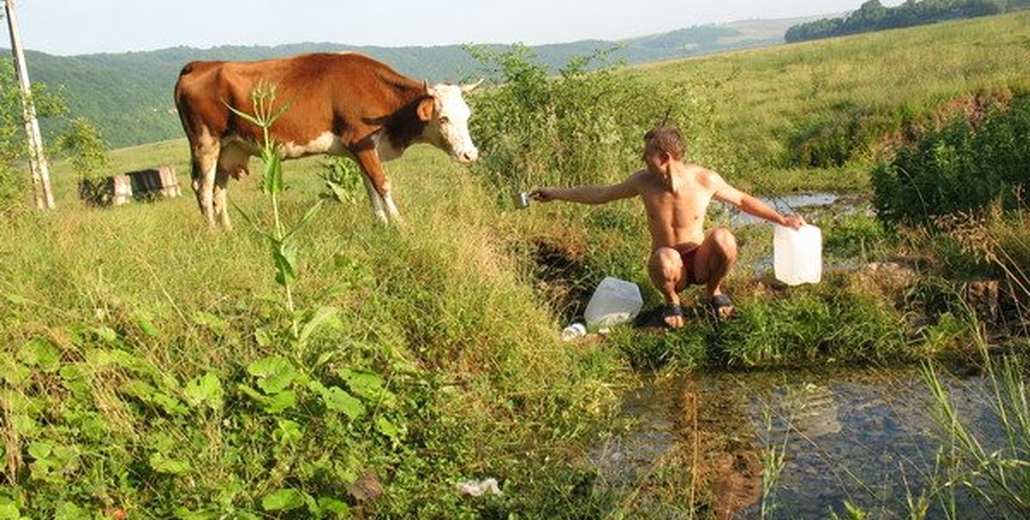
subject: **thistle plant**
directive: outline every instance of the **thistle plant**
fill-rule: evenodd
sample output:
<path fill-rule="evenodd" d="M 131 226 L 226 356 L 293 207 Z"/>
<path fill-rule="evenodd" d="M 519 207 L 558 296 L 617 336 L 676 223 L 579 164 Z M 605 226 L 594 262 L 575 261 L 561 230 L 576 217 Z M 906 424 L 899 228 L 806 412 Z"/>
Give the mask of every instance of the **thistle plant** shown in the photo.
<path fill-rule="evenodd" d="M 275 109 L 276 85 L 260 81 L 251 92 L 254 114 L 248 114 L 230 106 L 232 112 L 261 129 L 260 158 L 264 166 L 262 181 L 262 191 L 269 196 L 273 213 L 273 225 L 271 230 L 265 231 L 259 226 L 258 221 L 239 207 L 234 205 L 236 209 L 251 226 L 269 241 L 275 273 L 275 281 L 284 289 L 286 309 L 291 318 L 291 331 L 294 339 L 300 339 L 302 331 L 293 296 L 293 287 L 298 277 L 296 234 L 313 219 L 321 205 L 321 201 L 315 203 L 298 222 L 288 229 L 281 216 L 280 199 L 285 189 L 282 173 L 282 158 L 277 149 L 277 144 L 271 135 L 270 130 L 275 121 L 284 114 L 291 103 L 286 103 Z"/>

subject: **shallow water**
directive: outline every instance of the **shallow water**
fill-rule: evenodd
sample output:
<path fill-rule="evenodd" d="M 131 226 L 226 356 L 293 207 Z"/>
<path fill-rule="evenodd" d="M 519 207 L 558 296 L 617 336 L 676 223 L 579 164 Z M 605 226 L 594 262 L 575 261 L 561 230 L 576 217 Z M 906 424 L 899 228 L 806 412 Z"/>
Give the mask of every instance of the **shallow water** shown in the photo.
<path fill-rule="evenodd" d="M 631 432 L 594 453 L 592 458 L 608 481 L 625 486 L 654 472 L 657 463 L 679 448 L 681 453 L 690 428 L 681 418 L 696 415 L 706 427 L 732 438 L 736 457 L 745 452 L 756 458 L 772 447 L 785 453 L 783 470 L 766 505 L 775 508 L 766 518 L 829 518 L 832 512 L 846 519 L 845 501 L 860 507 L 874 518 L 908 518 L 911 508 L 908 503 L 927 491 L 935 479 L 943 479 L 942 471 L 937 469 L 939 430 L 932 414 L 933 400 L 918 368 L 853 370 L 830 373 L 801 371 L 722 374 L 694 374 L 672 382 L 666 381 L 650 386 L 627 398 L 623 412 L 637 419 L 637 425 Z M 989 381 L 980 377 L 953 378 L 943 377 L 957 413 L 990 444 L 1002 438 L 992 418 Z M 998 513 L 984 510 L 966 494 L 958 493 L 958 518 L 967 519 L 1001 518 Z M 736 505 L 734 518 L 761 518 L 760 501 L 753 492 L 753 499 Z M 939 504 L 932 504 L 928 518 L 944 518 Z M 760 490 L 760 472 L 754 472 L 752 484 Z"/>
<path fill-rule="evenodd" d="M 836 204 L 841 200 L 841 195 L 825 192 L 813 192 L 811 193 L 802 193 L 770 198 L 761 198 L 764 202 L 783 215 L 804 214 L 800 209 L 829 206 Z M 758 218 L 742 212 L 733 207 L 727 207 L 729 212 L 731 226 L 736 226 L 761 222 Z M 842 208 L 842 211 L 846 211 L 850 208 Z"/>

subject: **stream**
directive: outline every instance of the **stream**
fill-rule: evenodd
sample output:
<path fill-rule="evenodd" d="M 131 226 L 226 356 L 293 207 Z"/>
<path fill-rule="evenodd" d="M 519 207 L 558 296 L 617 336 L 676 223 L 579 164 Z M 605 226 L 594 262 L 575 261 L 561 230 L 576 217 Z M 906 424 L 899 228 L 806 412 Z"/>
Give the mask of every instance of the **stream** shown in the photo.
<path fill-rule="evenodd" d="M 920 498 L 945 482 L 947 476 L 941 465 L 941 430 L 934 416 L 936 404 L 920 367 L 895 367 L 773 371 L 705 372 L 657 379 L 624 396 L 621 415 L 634 424 L 628 431 L 599 446 L 590 454 L 590 461 L 598 468 L 605 486 L 630 492 L 636 509 L 651 518 L 800 519 L 852 518 L 845 506 L 850 503 L 874 519 L 920 518 L 912 512 Z M 978 375 L 940 376 L 957 415 L 989 452 L 1005 438 L 994 411 L 993 380 Z M 869 211 L 833 193 L 805 193 L 765 200 L 783 214 L 833 205 L 839 212 Z M 984 509 L 965 489 L 952 493 L 956 518 L 974 520 L 1004 518 L 1000 512 Z M 689 503 L 705 503 L 690 492 L 668 490 L 688 486 L 695 480 L 707 482 L 713 490 L 715 511 L 690 511 Z M 763 499 L 762 475 L 776 474 L 769 453 L 783 455 L 779 473 Z M 727 214 L 731 227 L 759 221 L 752 216 L 732 210 Z M 925 518 L 948 518 L 939 501 L 931 496 Z"/>
<path fill-rule="evenodd" d="M 636 421 L 629 433 L 597 450 L 591 458 L 610 484 L 633 487 L 661 472 L 659 465 L 680 453 L 681 461 L 697 460 L 715 485 L 717 501 L 725 506 L 716 518 L 782 518 L 795 519 L 849 518 L 844 502 L 857 506 L 874 518 L 908 518 L 913 502 L 933 484 L 946 478 L 937 464 L 940 431 L 933 416 L 934 402 L 919 368 L 874 368 L 811 372 L 801 370 L 730 373 L 697 373 L 654 382 L 625 397 L 622 413 Z M 990 380 L 977 376 L 942 376 L 957 414 L 990 445 L 1003 437 L 993 418 Z M 765 502 L 766 510 L 762 513 L 761 476 L 769 449 L 783 454 L 782 470 Z M 964 493 L 956 494 L 958 519 L 998 519 Z M 658 508 L 656 518 L 686 518 L 683 506 L 678 514 L 658 501 L 644 509 Z M 939 504 L 932 501 L 927 518 L 945 518 Z"/>

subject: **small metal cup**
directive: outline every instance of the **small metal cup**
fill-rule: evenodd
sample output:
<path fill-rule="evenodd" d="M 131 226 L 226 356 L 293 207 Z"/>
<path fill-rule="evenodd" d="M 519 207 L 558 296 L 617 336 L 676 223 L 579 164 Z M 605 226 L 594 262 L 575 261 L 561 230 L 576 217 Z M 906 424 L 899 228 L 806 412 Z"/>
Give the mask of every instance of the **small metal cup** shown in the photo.
<path fill-rule="evenodd" d="M 520 209 L 524 209 L 528 207 L 532 199 L 529 193 L 524 191 L 516 194 L 514 200 L 516 207 Z"/>

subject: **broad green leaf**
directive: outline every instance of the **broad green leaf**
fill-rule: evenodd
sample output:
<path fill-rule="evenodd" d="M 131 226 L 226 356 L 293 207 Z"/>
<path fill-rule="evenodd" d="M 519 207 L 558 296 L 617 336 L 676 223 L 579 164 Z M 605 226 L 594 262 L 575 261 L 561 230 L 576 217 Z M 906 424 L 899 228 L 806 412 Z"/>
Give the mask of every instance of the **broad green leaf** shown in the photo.
<path fill-rule="evenodd" d="M 288 286 L 294 283 L 298 277 L 298 271 L 296 266 L 297 252 L 296 245 L 291 241 L 273 241 L 273 252 L 276 274 L 276 282 L 281 285 Z"/>
<path fill-rule="evenodd" d="M 265 166 L 263 189 L 266 194 L 277 195 L 282 194 L 285 189 L 282 174 L 282 161 L 277 153 L 270 153 L 262 157 Z"/>
<path fill-rule="evenodd" d="M 404 437 L 404 432 L 383 415 L 376 418 L 376 429 L 381 433 L 396 443 L 400 443 Z"/>
<path fill-rule="evenodd" d="M 332 386 L 328 388 L 321 394 L 326 406 L 330 411 L 341 412 L 348 416 L 351 420 L 355 420 L 365 414 L 366 410 L 361 401 L 339 387 Z"/>
<path fill-rule="evenodd" d="M 88 512 L 75 504 L 70 502 L 62 502 L 57 508 L 54 515 L 54 520 L 80 520 L 84 518 L 90 518 Z"/>
<path fill-rule="evenodd" d="M 0 497 L 0 520 L 19 520 L 22 518 L 17 504 L 13 501 L 4 497 Z"/>
<path fill-rule="evenodd" d="M 173 416 L 184 416 L 189 413 L 189 409 L 182 404 L 180 400 L 162 393 L 155 393 L 152 398 L 154 404 L 161 408 L 166 414 Z"/>
<path fill-rule="evenodd" d="M 326 324 L 331 323 L 337 318 L 337 309 L 330 307 L 320 307 L 310 319 L 306 322 L 302 328 L 298 339 L 301 344 L 305 343 L 310 335 L 315 332 L 321 327 Z"/>
<path fill-rule="evenodd" d="M 338 374 L 347 384 L 354 393 L 368 401 L 378 402 L 393 407 L 395 398 L 394 394 L 386 389 L 386 382 L 384 378 L 375 372 L 363 370 L 340 369 Z"/>
<path fill-rule="evenodd" d="M 269 331 L 263 328 L 258 328 L 254 333 L 254 338 L 257 343 L 259 347 L 267 347 L 273 344 L 273 336 L 269 332 Z"/>
<path fill-rule="evenodd" d="M 155 389 L 153 386 L 141 380 L 135 379 L 131 379 L 121 384 L 118 388 L 119 392 L 128 396 L 136 398 L 144 402 L 151 402 Z"/>
<path fill-rule="evenodd" d="M 333 518 L 349 518 L 349 507 L 346 502 L 332 497 L 323 497 L 317 500 L 320 508 L 324 513 L 331 513 Z"/>
<path fill-rule="evenodd" d="M 290 420 L 280 420 L 278 423 L 278 428 L 273 434 L 275 438 L 280 444 L 285 445 L 291 444 L 299 441 L 303 438 L 304 432 L 302 426 L 297 422 Z"/>
<path fill-rule="evenodd" d="M 247 368 L 249 374 L 258 378 L 258 387 L 269 395 L 281 392 L 289 388 L 298 376 L 297 371 L 289 360 L 280 356 L 270 356 L 251 363 Z"/>
<path fill-rule="evenodd" d="M 0 372 L 0 381 L 3 381 L 15 388 L 20 387 L 32 378 L 33 370 L 21 363 L 9 358 L 0 361 L 0 368 L 2 368 L 2 372 Z"/>
<path fill-rule="evenodd" d="M 187 472 L 191 469 L 188 462 L 177 460 L 160 453 L 154 453 L 149 457 L 148 462 L 151 468 L 158 473 L 173 474 L 182 474 Z"/>
<path fill-rule="evenodd" d="M 151 315 L 144 311 L 137 311 L 132 313 L 132 317 L 142 332 L 148 336 L 155 338 L 160 338 L 160 331 L 154 324 Z"/>
<path fill-rule="evenodd" d="M 114 349 L 107 352 L 109 362 L 113 365 L 140 373 L 153 374 L 153 367 L 149 365 L 141 358 L 136 355 L 120 349 Z"/>
<path fill-rule="evenodd" d="M 198 311 L 193 314 L 192 319 L 194 323 L 199 326 L 205 327 L 217 333 L 223 333 L 229 329 L 229 325 L 227 321 L 216 315 L 202 311 Z"/>
<path fill-rule="evenodd" d="M 106 326 L 100 326 L 95 329 L 95 333 L 97 334 L 99 338 L 105 341 L 110 343 L 114 343 L 118 342 L 119 338 L 117 331 Z"/>
<path fill-rule="evenodd" d="M 221 409 L 224 401 L 224 393 L 218 376 L 213 372 L 209 372 L 203 376 L 194 379 L 186 384 L 184 391 L 184 395 L 188 403 L 194 407 L 205 404 L 213 410 L 217 411 Z"/>
<path fill-rule="evenodd" d="M 27 452 L 36 460 L 45 460 L 49 458 L 53 452 L 53 446 L 51 443 L 43 441 L 36 441 L 29 444 Z"/>
<path fill-rule="evenodd" d="M 262 500 L 262 507 L 267 511 L 290 511 L 305 506 L 307 502 L 307 494 L 294 489 L 280 489 L 266 495 Z"/>
<path fill-rule="evenodd" d="M 265 409 L 268 413 L 277 414 L 281 413 L 284 411 L 295 407 L 297 403 L 297 396 L 295 391 L 282 391 L 269 398 L 265 405 Z"/>
<path fill-rule="evenodd" d="M 265 411 L 272 414 L 277 414 L 294 407 L 296 404 L 296 393 L 292 391 L 283 391 L 278 393 L 271 397 L 265 395 L 245 385 L 237 385 L 242 392 L 250 397 L 260 404 Z"/>
<path fill-rule="evenodd" d="M 59 372 L 63 386 L 69 391 L 78 399 L 83 400 L 90 399 L 92 395 L 92 388 L 87 375 L 88 368 L 82 363 L 64 365 Z"/>
<path fill-rule="evenodd" d="M 219 520 L 224 516 L 215 511 L 191 511 L 183 507 L 174 508 L 174 515 L 177 520 Z"/>
<path fill-rule="evenodd" d="M 58 348 L 47 341 L 39 339 L 33 339 L 22 345 L 18 352 L 18 359 L 27 365 L 38 367 L 45 372 L 55 372 L 60 368 L 61 360 L 61 353 Z"/>

